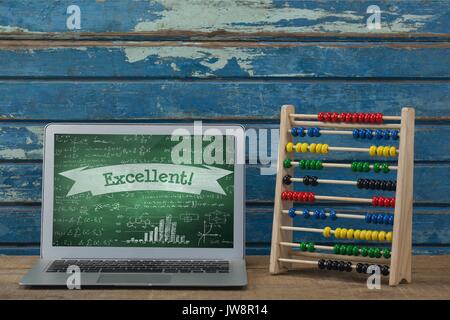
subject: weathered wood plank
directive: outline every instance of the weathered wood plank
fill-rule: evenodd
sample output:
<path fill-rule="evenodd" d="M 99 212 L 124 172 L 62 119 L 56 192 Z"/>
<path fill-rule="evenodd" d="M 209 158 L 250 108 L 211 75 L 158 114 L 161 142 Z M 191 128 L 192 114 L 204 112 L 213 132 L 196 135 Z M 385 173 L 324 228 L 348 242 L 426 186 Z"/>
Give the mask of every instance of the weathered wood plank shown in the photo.
<path fill-rule="evenodd" d="M 80 29 L 72 31 L 68 30 L 66 24 L 68 6 L 75 3 L 68 0 L 52 1 L 38 0 L 23 2 L 11 0 L 4 0 L 0 5 L 0 30 L 5 35 L 68 38 L 88 36 L 98 37 L 108 35 L 113 37 L 128 36 L 145 36 L 149 38 L 168 37 L 187 39 L 210 38 L 222 38 L 226 37 L 240 39 L 245 37 L 274 38 L 292 38 L 315 35 L 380 37 L 391 35 L 400 37 L 423 36 L 443 36 L 448 34 L 450 13 L 446 0 L 433 1 L 397 0 L 384 1 L 376 3 L 382 11 L 381 18 L 381 29 L 368 30 L 366 20 L 372 14 L 366 13 L 368 7 L 374 4 L 372 0 L 352 1 L 307 1 L 285 0 L 244 1 L 239 0 L 202 2 L 196 1 L 179 1 L 161 0 L 151 1 L 141 0 L 130 2 L 77 0 L 81 13 L 81 22 Z"/>
<path fill-rule="evenodd" d="M 41 163 L 0 163 L 0 198 L 2 202 L 41 202 Z M 426 203 L 443 204 L 450 204 L 450 185 L 444 182 L 450 180 L 450 164 L 444 163 L 438 165 L 422 164 L 416 165 L 414 176 L 415 180 L 414 199 L 416 204 Z M 261 175 L 261 167 L 257 165 L 248 165 L 246 172 L 246 201 L 273 201 L 275 175 Z M 375 195 L 394 196 L 393 192 L 385 191 L 361 190 L 353 186 L 340 186 L 323 184 L 317 187 L 305 186 L 299 182 L 294 189 L 299 190 L 309 190 L 321 195 L 343 195 L 357 197 L 371 197 Z M 320 171 L 304 171 L 296 170 L 296 175 L 301 176 L 308 174 L 326 178 L 331 177 L 343 180 L 363 178 L 395 179 L 395 173 L 384 174 L 364 173 L 353 173 L 349 170 L 331 168 Z"/>
<path fill-rule="evenodd" d="M 38 244 L 40 240 L 40 206 L 0 206 L 0 244 Z M 450 246 L 450 213 L 448 209 L 433 207 L 435 208 L 416 207 L 414 211 L 413 241 L 416 246 L 440 246 L 445 245 Z M 249 246 L 264 246 L 269 245 L 272 225 L 272 206 L 247 206 L 246 215 L 246 241 Z M 301 217 L 296 218 L 296 225 L 301 226 L 317 227 L 332 226 L 344 226 L 348 228 L 360 229 L 387 230 L 388 228 L 379 225 L 369 224 L 358 220 L 340 219 L 333 222 L 328 220 L 322 221 L 318 221 L 314 219 L 305 220 Z M 334 242 L 335 239 L 325 239 L 320 234 L 304 233 L 296 233 L 296 241 L 314 241 L 318 243 L 327 243 Z M 353 207 L 344 207 L 336 206 L 335 210 L 343 210 L 346 212 L 355 212 L 359 213 L 361 209 L 356 209 Z M 382 210 L 368 208 L 367 212 L 385 212 Z M 308 206 L 311 208 L 317 208 L 317 206 Z"/>
<path fill-rule="evenodd" d="M 10 123 L 0 122 L 0 160 L 42 160 L 43 136 L 43 130 L 44 124 L 31 124 L 16 122 Z M 416 125 L 415 140 L 416 144 L 415 157 L 415 161 L 450 161 L 450 139 L 440 139 L 446 136 L 450 136 L 450 125 L 436 123 L 432 124 Z M 243 124 L 247 131 L 247 156 L 249 163 L 253 164 L 262 163 L 266 159 L 270 159 L 270 148 L 277 150 L 278 145 L 277 136 L 278 124 L 268 123 L 250 123 L 244 120 Z M 348 145 L 364 147 L 373 143 L 384 144 L 392 143 L 392 141 L 383 141 L 372 140 L 371 142 L 362 140 L 354 140 L 353 138 L 334 135 L 328 135 L 320 138 L 320 140 L 334 146 L 341 145 Z M 362 154 L 334 153 L 327 156 L 335 160 L 358 160 L 362 159 L 370 161 L 370 156 Z M 258 147 L 260 139 L 261 143 L 267 141 L 267 151 Z M 440 140 L 439 149 L 428 142 Z M 305 137 L 303 140 L 307 142 L 313 142 L 318 139 Z M 318 157 L 309 155 L 302 155 L 305 159 L 308 157 Z M 261 157 L 258 154 L 260 151 Z M 272 140 L 274 144 L 272 147 Z"/>
<path fill-rule="evenodd" d="M 239 42 L 205 42 L 197 43 L 175 42 L 136 42 L 72 41 L 0 41 L 0 76 L 5 77 L 119 77 L 142 78 L 208 78 L 249 77 L 316 78 L 329 77 L 347 78 L 352 77 L 411 78 L 450 78 L 450 70 L 443 66 L 450 66 L 450 43 L 367 43 L 363 42 L 351 43 L 304 43 L 282 42 L 271 43 Z"/>
<path fill-rule="evenodd" d="M 280 106 L 284 104 L 295 104 L 300 111 L 315 113 L 319 111 L 349 111 L 364 112 L 375 110 L 390 115 L 397 115 L 402 107 L 409 105 L 416 108 L 416 116 L 420 119 L 450 119 L 448 104 L 450 97 L 450 83 L 446 81 L 439 82 L 381 81 L 297 81 L 273 80 L 233 81 L 166 81 L 162 80 L 80 81 L 42 81 L 19 80 L 15 81 L 0 81 L 0 119 L 19 120 L 107 121 L 112 120 L 183 120 L 198 119 L 242 121 L 252 119 L 261 121 L 278 119 Z"/>

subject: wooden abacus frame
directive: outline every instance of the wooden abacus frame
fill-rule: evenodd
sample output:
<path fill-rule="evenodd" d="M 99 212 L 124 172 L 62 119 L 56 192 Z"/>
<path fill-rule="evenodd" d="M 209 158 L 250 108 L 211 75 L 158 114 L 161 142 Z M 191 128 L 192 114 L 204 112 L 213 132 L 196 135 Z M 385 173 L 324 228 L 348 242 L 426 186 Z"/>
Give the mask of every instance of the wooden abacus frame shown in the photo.
<path fill-rule="evenodd" d="M 293 263 L 316 264 L 318 258 L 331 259 L 344 257 L 331 254 L 300 252 L 292 250 L 293 234 L 293 220 L 284 212 L 293 206 L 293 201 L 282 200 L 281 195 L 283 191 L 292 191 L 292 184 L 286 185 L 281 182 L 285 175 L 293 176 L 293 167 L 285 168 L 282 162 L 286 159 L 292 159 L 292 154 L 286 151 L 286 144 L 292 141 L 290 130 L 294 126 L 330 128 L 337 129 L 334 134 L 348 134 L 341 129 L 365 128 L 382 129 L 400 129 L 400 140 L 398 152 L 397 183 L 395 201 L 393 233 L 390 263 L 389 285 L 396 286 L 404 280 L 410 284 L 411 281 L 412 227 L 413 199 L 414 136 L 414 124 L 415 112 L 413 108 L 406 107 L 402 108 L 401 116 L 383 116 L 383 121 L 400 121 L 400 123 L 363 124 L 357 123 L 343 123 L 311 121 L 304 120 L 317 120 L 317 115 L 295 113 L 295 107 L 291 105 L 285 105 L 281 107 L 280 122 L 280 136 L 279 145 L 273 223 L 270 263 L 270 273 L 277 274 L 291 269 Z M 347 257 L 349 261 L 367 262 L 375 264 L 374 259 L 359 257 Z M 352 202 L 352 198 L 342 197 L 332 197 L 347 202 Z M 348 148 L 348 151 L 363 151 L 358 148 Z M 307 260 L 297 260 L 296 256 L 302 256 Z M 333 134 L 332 130 L 327 130 L 326 134 Z"/>

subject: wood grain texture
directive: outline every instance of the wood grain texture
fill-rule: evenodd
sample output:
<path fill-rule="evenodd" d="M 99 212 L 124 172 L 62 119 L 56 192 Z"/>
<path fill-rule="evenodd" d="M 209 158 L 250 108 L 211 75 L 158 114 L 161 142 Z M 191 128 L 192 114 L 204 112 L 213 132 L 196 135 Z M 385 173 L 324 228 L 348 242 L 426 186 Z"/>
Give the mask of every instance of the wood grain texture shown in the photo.
<path fill-rule="evenodd" d="M 420 37 L 447 37 L 450 12 L 446 0 L 427 1 L 425 2 L 410 0 L 371 1 L 367 0 L 346 2 L 336 0 L 324 1 L 267 0 L 259 1 L 245 1 L 239 0 L 203 2 L 195 1 L 177 1 L 163 0 L 149 1 L 141 0 L 130 3 L 118 1 L 99 1 L 79 0 L 76 4 L 80 7 L 82 20 L 80 30 L 71 31 L 66 29 L 67 7 L 73 3 L 69 0 L 63 0 L 50 2 L 43 0 L 29 1 L 25 3 L 12 0 L 5 0 L 0 5 L 0 29 L 5 36 L 44 38 L 42 37 L 71 38 L 89 37 L 98 38 L 107 36 L 115 38 L 128 37 L 196 39 L 209 38 L 238 38 L 289 38 L 321 36 L 338 37 L 355 37 L 363 35 L 369 38 L 383 38 L 387 36 L 405 38 L 413 36 Z M 366 21 L 370 14 L 366 13 L 368 7 L 376 3 L 382 11 L 382 28 L 378 30 L 367 30 Z"/>
<path fill-rule="evenodd" d="M 376 110 L 387 115 L 397 115 L 400 109 L 406 105 L 415 105 L 417 119 L 450 119 L 448 104 L 450 97 L 450 82 L 369 81 L 371 82 L 325 80 L 321 81 L 302 80 L 296 81 L 275 80 L 233 81 L 218 81 L 120 80 L 47 81 L 43 80 L 37 81 L 24 80 L 4 81 L 0 82 L 0 119 L 4 120 L 87 121 L 168 120 L 172 121 L 197 119 L 242 121 L 251 119 L 261 121 L 278 119 L 279 107 L 287 103 L 302 107 L 313 114 L 323 110 L 363 112 L 369 110 Z"/>
<path fill-rule="evenodd" d="M 450 299 L 450 276 L 447 271 L 450 267 L 450 255 L 443 256 L 413 256 L 413 283 L 408 286 L 394 287 L 387 286 L 386 279 L 382 279 L 382 290 L 369 290 L 365 285 L 366 278 L 362 275 L 357 273 L 321 272 L 313 267 L 304 267 L 299 270 L 276 276 L 269 274 L 268 269 L 269 258 L 265 256 L 259 257 L 251 256 L 247 257 L 247 265 L 249 284 L 246 288 L 238 289 L 190 289 L 186 288 L 174 290 L 160 288 L 156 289 L 93 289 L 77 290 L 57 289 L 28 289 L 20 287 L 18 283 L 22 277 L 37 260 L 36 256 L 26 257 L 0 257 L 0 299 L 172 299 L 309 299 L 353 299 L 357 300 L 382 299 L 386 300 L 403 299 Z"/>
<path fill-rule="evenodd" d="M 441 42 L 421 43 L 412 42 L 389 43 L 345 42 L 341 43 L 251 42 L 142 42 L 68 41 L 0 41 L 0 77 L 30 77 L 59 78 L 63 77 L 102 78 L 182 78 L 303 78 L 407 78 L 422 79 L 433 78 L 450 79 L 449 69 L 442 66 L 450 66 L 450 44 Z"/>

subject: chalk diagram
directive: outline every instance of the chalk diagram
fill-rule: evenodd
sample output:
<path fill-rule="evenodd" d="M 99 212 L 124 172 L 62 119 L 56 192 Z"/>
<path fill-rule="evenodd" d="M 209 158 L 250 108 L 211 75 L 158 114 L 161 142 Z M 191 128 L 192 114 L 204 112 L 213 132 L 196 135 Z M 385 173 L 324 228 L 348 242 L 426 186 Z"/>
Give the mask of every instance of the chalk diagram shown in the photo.
<path fill-rule="evenodd" d="M 222 238 L 221 230 L 223 225 L 227 224 L 227 219 L 230 215 L 219 210 L 214 211 L 205 215 L 205 218 L 203 222 L 203 232 L 198 232 L 198 245 L 203 244 L 204 246 L 207 242 L 211 244 L 216 243 L 220 241 L 224 242 Z"/>

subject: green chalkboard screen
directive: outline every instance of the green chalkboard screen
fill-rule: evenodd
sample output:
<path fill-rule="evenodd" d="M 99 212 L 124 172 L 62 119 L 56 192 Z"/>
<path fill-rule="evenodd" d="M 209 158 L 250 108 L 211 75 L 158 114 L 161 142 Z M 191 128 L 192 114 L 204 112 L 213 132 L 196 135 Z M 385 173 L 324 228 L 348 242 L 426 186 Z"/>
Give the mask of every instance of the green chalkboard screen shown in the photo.
<path fill-rule="evenodd" d="M 224 137 L 178 136 L 174 138 L 169 135 L 128 135 L 56 134 L 55 138 L 54 157 L 54 199 L 53 246 L 152 247 L 233 248 L 234 167 L 234 137 Z"/>

